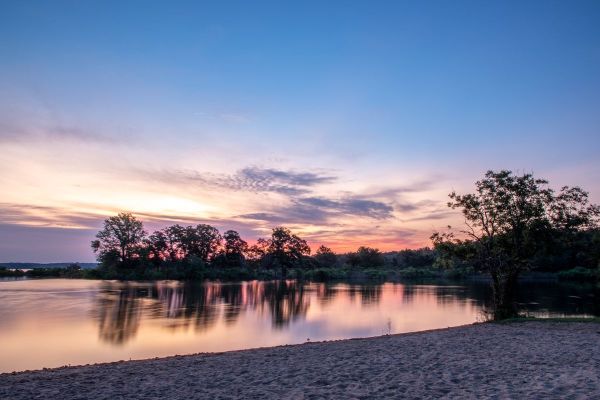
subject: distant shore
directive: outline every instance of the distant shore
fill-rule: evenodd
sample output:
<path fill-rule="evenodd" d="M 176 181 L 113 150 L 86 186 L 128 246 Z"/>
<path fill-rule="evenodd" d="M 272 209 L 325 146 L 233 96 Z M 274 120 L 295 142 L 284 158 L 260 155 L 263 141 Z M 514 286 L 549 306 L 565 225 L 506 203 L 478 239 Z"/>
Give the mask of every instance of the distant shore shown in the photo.
<path fill-rule="evenodd" d="M 183 281 L 211 281 L 232 282 L 256 280 L 267 281 L 285 279 L 294 279 L 303 281 L 324 282 L 371 282 L 375 283 L 392 282 L 430 282 L 434 281 L 463 282 L 492 282 L 489 274 L 471 271 L 447 270 L 432 268 L 412 268 L 396 269 L 376 268 L 361 270 L 341 268 L 291 269 L 285 277 L 273 270 L 257 270 L 234 268 L 212 268 L 202 269 L 193 277 L 186 277 L 164 271 L 147 271 L 143 273 L 132 271 L 120 274 L 102 273 L 98 269 L 73 267 L 61 267 L 22 269 L 9 268 L 0 266 L 0 280 L 13 279 L 51 279 L 55 278 L 74 279 L 140 281 L 176 280 Z M 525 282 L 554 281 L 588 283 L 594 284 L 599 281 L 596 272 L 578 268 L 571 270 L 556 272 L 529 271 L 521 274 L 518 281 Z"/>
<path fill-rule="evenodd" d="M 80 399 L 126 398 L 130 399 L 249 398 L 440 398 L 600 398 L 600 325 L 596 323 L 562 322 L 535 322 L 485 323 L 447 329 L 362 339 L 344 340 L 209 354 L 204 354 L 53 369 L 0 375 L 0 398 L 21 399 L 45 398 Z"/>

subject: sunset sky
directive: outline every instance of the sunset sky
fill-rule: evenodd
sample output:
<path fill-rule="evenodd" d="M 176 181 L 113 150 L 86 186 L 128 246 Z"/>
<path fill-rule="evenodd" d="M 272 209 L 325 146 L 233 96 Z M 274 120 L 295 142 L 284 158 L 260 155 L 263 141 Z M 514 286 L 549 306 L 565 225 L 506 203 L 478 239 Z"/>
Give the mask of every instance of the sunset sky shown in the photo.
<path fill-rule="evenodd" d="M 268 234 L 272 226 L 287 225 L 315 246 L 325 244 L 340 252 L 368 244 L 386 250 L 428 246 L 431 232 L 462 221 L 459 215 L 445 207 L 449 191 L 467 191 L 489 169 L 510 169 L 548 178 L 553 186 L 580 185 L 590 191 L 592 200 L 600 203 L 600 1 L 365 1 L 359 2 L 163 1 L 4 1 L 0 7 L 0 262 L 94 261 L 89 244 L 105 217 L 127 210 L 141 217 L 149 231 L 170 224 L 210 223 L 221 230 L 236 229 L 249 241 Z"/>

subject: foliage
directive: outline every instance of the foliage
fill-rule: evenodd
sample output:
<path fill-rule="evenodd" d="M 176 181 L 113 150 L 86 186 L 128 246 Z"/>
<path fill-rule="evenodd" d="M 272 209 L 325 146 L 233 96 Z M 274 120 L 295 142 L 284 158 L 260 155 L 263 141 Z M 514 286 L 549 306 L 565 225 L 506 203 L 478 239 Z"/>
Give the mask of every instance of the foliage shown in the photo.
<path fill-rule="evenodd" d="M 558 278 L 562 280 L 583 281 L 591 281 L 595 279 L 600 279 L 600 268 L 594 269 L 590 269 L 579 266 L 572 269 L 561 271 L 558 274 Z"/>
<path fill-rule="evenodd" d="M 314 257 L 319 267 L 326 268 L 330 268 L 335 266 L 338 262 L 338 258 L 336 254 L 328 247 L 321 245 L 317 250 Z"/>
<path fill-rule="evenodd" d="M 407 249 L 395 252 L 389 253 L 386 257 L 392 265 L 401 268 L 412 267 L 419 268 L 428 267 L 434 264 L 436 260 L 437 253 L 432 249 L 427 247 L 419 249 Z"/>
<path fill-rule="evenodd" d="M 351 266 L 356 267 L 372 268 L 377 267 L 383 266 L 385 263 L 385 261 L 382 253 L 377 249 L 369 247 L 362 246 L 354 253 L 348 254 L 348 261 Z"/>
<path fill-rule="evenodd" d="M 539 254 L 547 253 L 554 239 L 571 244 L 583 233 L 596 228 L 600 214 L 599 206 L 589 205 L 587 193 L 578 187 L 563 187 L 558 194 L 548 187 L 547 180 L 534 178 L 532 174 L 515 175 L 510 171 L 503 170 L 498 172 L 488 171 L 483 179 L 476 182 L 475 193 L 460 195 L 453 191 L 449 196 L 451 200 L 447 205 L 453 209 L 460 209 L 465 219 L 465 229 L 459 232 L 466 238 L 462 240 L 456 238 L 453 233 L 434 233 L 431 238 L 436 249 L 444 255 L 441 265 L 447 265 L 457 259 L 467 260 L 477 267 L 490 273 L 492 280 L 495 319 L 511 318 L 517 315 L 515 300 L 516 283 L 520 274 L 526 269 L 532 267 L 533 262 Z"/>
<path fill-rule="evenodd" d="M 138 220 L 130 213 L 120 213 L 116 216 L 104 220 L 104 227 L 96 236 L 96 240 L 92 241 L 92 248 L 94 252 L 98 254 L 98 260 L 105 263 L 108 258 L 112 260 L 118 256 L 121 263 L 126 265 L 131 264 L 132 260 L 137 256 L 138 251 L 141 247 L 146 233 L 143 228 L 142 222 Z"/>
<path fill-rule="evenodd" d="M 228 230 L 223 234 L 224 242 L 224 248 L 219 253 L 214 261 L 217 266 L 232 268 L 244 268 L 246 259 L 245 256 L 248 250 L 248 244 L 240 236 L 238 232 L 232 230 Z"/>
<path fill-rule="evenodd" d="M 70 272 L 56 270 L 31 272 L 31 277 L 58 276 L 112 279 L 217 279 L 222 280 L 295 278 L 321 281 L 332 280 L 385 280 L 442 278 L 461 279 L 482 272 L 489 272 L 492 277 L 496 304 L 508 306 L 502 311 L 507 315 L 511 314 L 511 301 L 514 297 L 514 283 L 522 271 L 529 269 L 544 271 L 564 271 L 559 278 L 594 280 L 600 278 L 595 272 L 600 263 L 600 232 L 597 228 L 598 207 L 589 204 L 587 193 L 580 189 L 565 187 L 556 195 L 543 180 L 535 179 L 530 173 L 518 177 L 509 171 L 490 172 L 476 184 L 476 193 L 463 195 L 452 193 L 450 207 L 462 210 L 467 228 L 459 232 L 433 233 L 433 248 L 409 249 L 384 253 L 375 248 L 361 246 L 355 252 L 336 254 L 327 246 L 320 246 L 312 257 L 307 241 L 284 227 L 275 227 L 268 238 L 260 238 L 250 246 L 236 231 L 230 230 L 221 235 L 217 228 L 204 224 L 186 226 L 174 225 L 146 234 L 142 222 L 127 212 L 107 219 L 92 246 L 100 263 L 96 269 Z M 0 276 L 17 275 L 22 272 L 0 270 Z"/>
<path fill-rule="evenodd" d="M 306 241 L 293 233 L 288 228 L 282 227 L 275 227 L 272 232 L 271 238 L 267 240 L 267 255 L 273 268 L 280 268 L 282 272 L 282 276 L 285 277 L 287 269 L 296 266 L 301 266 L 305 255 L 309 255 L 311 251 Z"/>
<path fill-rule="evenodd" d="M 25 276 L 25 271 L 18 269 L 10 269 L 6 267 L 0 267 L 0 278 L 14 278 L 21 277 Z"/>

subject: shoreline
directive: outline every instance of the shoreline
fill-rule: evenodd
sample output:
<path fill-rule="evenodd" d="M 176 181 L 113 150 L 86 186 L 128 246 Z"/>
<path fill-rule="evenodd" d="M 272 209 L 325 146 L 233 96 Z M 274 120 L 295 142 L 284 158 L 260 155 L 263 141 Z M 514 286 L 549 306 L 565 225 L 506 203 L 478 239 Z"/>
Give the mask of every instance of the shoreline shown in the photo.
<path fill-rule="evenodd" d="M 492 396 L 521 398 L 526 397 L 600 396 L 600 326 L 594 322 L 518 321 L 509 323 L 479 323 L 457 327 L 364 338 L 337 340 L 213 353 L 205 353 L 47 369 L 0 374 L 0 398 L 23 399 L 37 398 L 96 399 L 117 396 L 129 398 L 250 398 L 254 397 L 287 398 L 308 398 L 315 397 L 336 398 L 439 397 L 484 398 Z"/>
<path fill-rule="evenodd" d="M 230 283 L 252 281 L 264 281 L 293 280 L 305 282 L 330 283 L 376 284 L 389 283 L 445 282 L 452 283 L 491 283 L 490 275 L 483 273 L 474 273 L 460 276 L 449 276 L 445 274 L 417 276 L 388 276 L 384 278 L 369 278 L 363 274 L 342 278 L 332 278 L 323 280 L 292 276 L 285 278 L 274 276 L 257 276 L 244 279 L 225 279 L 208 277 L 196 279 L 174 278 L 169 277 L 148 279 L 140 278 L 112 277 L 82 276 L 44 275 L 0 275 L 0 282 L 29 280 L 67 279 L 97 281 L 136 282 L 156 282 L 163 281 L 186 282 L 215 282 Z M 551 283 L 600 284 L 600 281 L 594 280 L 569 279 L 561 278 L 559 272 L 530 272 L 520 275 L 518 283 Z M 382 271 L 393 273 L 398 271 Z"/>
<path fill-rule="evenodd" d="M 420 331 L 406 332 L 373 336 L 326 340 L 318 341 L 308 341 L 303 343 L 289 344 L 284 344 L 272 346 L 255 347 L 244 349 L 210 352 L 203 352 L 184 354 L 177 354 L 161 357 L 155 357 L 136 359 L 111 361 L 85 364 L 70 365 L 66 365 L 55 367 L 45 367 L 38 369 L 31 369 L 19 371 L 4 372 L 0 372 L 0 379 L 4 376 L 13 376 L 23 374 L 46 372 L 53 372 L 68 369 L 76 369 L 90 367 L 97 367 L 119 365 L 125 363 L 140 363 L 154 361 L 166 361 L 173 358 L 204 357 L 218 356 L 233 353 L 241 353 L 284 348 L 305 346 L 309 345 L 330 344 L 341 342 L 385 339 L 390 337 L 416 335 L 433 332 L 449 330 L 468 327 L 481 324 L 494 323 L 492 322 L 474 322 L 474 323 L 450 327 L 429 329 Z M 582 323 L 586 323 L 589 321 L 575 321 Z M 586 319 L 593 320 L 593 318 L 584 318 Z"/>

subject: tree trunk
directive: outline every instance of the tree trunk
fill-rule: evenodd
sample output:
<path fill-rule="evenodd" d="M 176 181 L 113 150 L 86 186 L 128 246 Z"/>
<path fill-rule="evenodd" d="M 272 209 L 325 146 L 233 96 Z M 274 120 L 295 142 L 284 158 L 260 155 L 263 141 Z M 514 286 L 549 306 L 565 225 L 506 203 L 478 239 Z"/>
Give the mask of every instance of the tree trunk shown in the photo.
<path fill-rule="evenodd" d="M 516 303 L 516 297 L 518 274 L 515 270 L 504 274 L 498 272 L 492 273 L 493 305 L 493 320 L 499 320 L 518 317 L 518 311 Z"/>

